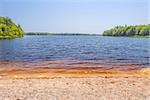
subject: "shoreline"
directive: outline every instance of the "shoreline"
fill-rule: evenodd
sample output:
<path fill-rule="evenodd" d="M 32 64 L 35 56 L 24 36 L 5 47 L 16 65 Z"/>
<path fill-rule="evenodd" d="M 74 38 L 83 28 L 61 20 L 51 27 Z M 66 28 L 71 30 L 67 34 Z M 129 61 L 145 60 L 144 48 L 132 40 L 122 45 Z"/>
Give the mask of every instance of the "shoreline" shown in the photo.
<path fill-rule="evenodd" d="M 149 100 L 150 98 L 150 68 L 133 69 L 127 70 L 122 71 L 117 69 L 110 69 L 98 68 L 100 69 L 95 68 L 91 69 L 92 68 L 83 68 L 79 67 L 81 68 L 71 68 L 67 69 L 63 68 L 50 68 L 52 69 L 44 68 L 38 68 L 40 69 L 35 68 L 31 69 L 27 68 L 22 69 L 24 68 L 19 69 L 15 68 L 0 68 L 0 77 L 1 75 L 0 82 L 0 99 L 23 100 L 31 99 L 32 100 Z M 88 71 L 91 70 L 93 71 Z"/>
<path fill-rule="evenodd" d="M 32 100 L 149 100 L 150 98 L 150 67 L 140 68 L 130 68 L 126 69 L 118 68 L 114 68 L 108 67 L 110 68 L 100 67 L 102 68 L 94 67 L 82 67 L 74 68 L 76 67 L 68 68 L 59 68 L 61 67 L 53 68 L 32 68 L 22 68 L 16 67 L 10 68 L 0 67 L 0 99 L 23 100 L 31 99 Z"/>
<path fill-rule="evenodd" d="M 149 67 L 141 68 L 126 68 L 128 69 L 119 68 L 107 67 L 109 68 L 103 67 L 76 67 L 62 68 L 58 67 L 52 68 L 45 67 L 41 68 L 30 68 L 20 67 L 22 68 L 17 67 L 9 68 L 1 67 L 0 70 L 0 79 L 26 79 L 30 78 L 31 79 L 46 78 L 63 77 L 82 77 L 101 76 L 108 77 L 106 76 L 115 77 L 137 77 L 150 78 L 150 69 Z"/>

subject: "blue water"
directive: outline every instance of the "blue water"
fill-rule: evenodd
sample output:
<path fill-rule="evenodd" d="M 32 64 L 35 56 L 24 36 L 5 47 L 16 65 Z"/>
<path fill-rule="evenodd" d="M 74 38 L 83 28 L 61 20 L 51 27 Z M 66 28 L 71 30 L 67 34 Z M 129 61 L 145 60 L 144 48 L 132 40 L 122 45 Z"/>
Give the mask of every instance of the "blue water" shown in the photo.
<path fill-rule="evenodd" d="M 150 53 L 149 39 L 147 38 L 138 38 L 118 37 L 113 37 L 93 36 L 73 36 L 53 35 L 51 36 L 26 36 L 23 38 L 19 38 L 11 40 L 0 40 L 0 61 L 42 61 L 61 60 L 65 60 L 96 61 L 104 61 L 107 63 L 132 63 L 145 65 L 149 65 L 149 57 L 150 59 L 149 51 Z"/>

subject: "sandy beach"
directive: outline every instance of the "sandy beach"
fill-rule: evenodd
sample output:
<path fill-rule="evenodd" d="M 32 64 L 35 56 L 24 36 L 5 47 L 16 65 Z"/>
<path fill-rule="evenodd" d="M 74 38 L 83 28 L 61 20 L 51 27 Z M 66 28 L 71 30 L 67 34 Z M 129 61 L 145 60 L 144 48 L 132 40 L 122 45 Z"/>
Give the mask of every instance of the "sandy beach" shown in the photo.
<path fill-rule="evenodd" d="M 0 100 L 149 100 L 150 98 L 150 68 L 146 68 L 129 70 L 112 69 L 98 68 L 67 68 L 69 69 L 63 68 L 52 68 L 54 69 L 46 68 L 31 69 L 25 68 L 18 69 L 16 68 L 1 68 L 0 71 Z"/>
<path fill-rule="evenodd" d="M 150 100 L 150 0 L 0 0 L 0 100 Z"/>

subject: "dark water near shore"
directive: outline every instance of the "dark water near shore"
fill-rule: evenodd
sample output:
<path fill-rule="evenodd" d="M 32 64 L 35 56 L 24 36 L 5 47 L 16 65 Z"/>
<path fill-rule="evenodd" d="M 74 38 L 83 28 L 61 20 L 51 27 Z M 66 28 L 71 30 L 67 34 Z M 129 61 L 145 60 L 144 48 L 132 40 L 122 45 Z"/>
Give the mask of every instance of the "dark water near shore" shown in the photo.
<path fill-rule="evenodd" d="M 27 62 L 58 61 L 78 61 L 87 63 L 88 62 L 92 63 L 93 62 L 97 64 L 116 64 L 135 64 L 145 66 L 149 66 L 149 62 L 150 54 L 149 56 L 150 49 L 149 42 L 150 42 L 148 38 L 138 38 L 118 37 L 113 37 L 93 36 L 73 36 L 53 35 L 51 36 L 25 36 L 24 38 L 20 38 L 11 40 L 0 40 L 0 62 L 5 61 L 12 61 Z"/>

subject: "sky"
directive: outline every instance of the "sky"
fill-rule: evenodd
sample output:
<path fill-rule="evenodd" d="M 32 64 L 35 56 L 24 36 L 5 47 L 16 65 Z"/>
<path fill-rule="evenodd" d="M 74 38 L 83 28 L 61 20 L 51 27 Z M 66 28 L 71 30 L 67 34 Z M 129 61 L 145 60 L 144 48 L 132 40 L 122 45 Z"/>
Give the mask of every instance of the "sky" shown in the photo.
<path fill-rule="evenodd" d="M 60 32 L 67 33 L 85 33 L 98 34 L 103 32 L 103 31 L 119 25 L 133 25 L 146 24 L 150 23 L 150 0 L 0 0 L 0 16 L 10 17 L 16 24 L 20 24 L 26 33 L 27 32 L 47 32 L 62 33 Z"/>

